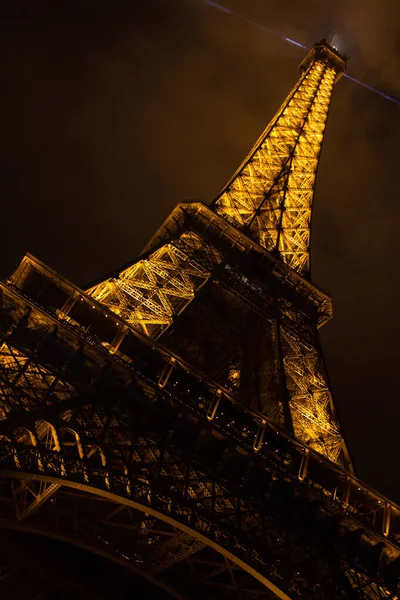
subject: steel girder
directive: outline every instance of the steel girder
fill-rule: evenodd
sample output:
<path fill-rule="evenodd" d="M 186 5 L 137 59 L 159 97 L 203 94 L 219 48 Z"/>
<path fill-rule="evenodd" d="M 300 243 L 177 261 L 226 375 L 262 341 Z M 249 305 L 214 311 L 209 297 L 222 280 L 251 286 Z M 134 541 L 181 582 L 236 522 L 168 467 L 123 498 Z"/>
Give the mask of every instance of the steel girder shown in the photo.
<path fill-rule="evenodd" d="M 328 496 L 314 470 L 318 465 L 312 459 L 307 469 L 306 455 L 277 432 L 264 433 L 262 448 L 255 452 L 252 440 L 238 435 L 237 426 L 219 420 L 218 406 L 212 422 L 207 418 L 193 389 L 179 377 L 160 387 L 160 363 L 154 360 L 145 375 L 80 339 L 77 333 L 53 329 L 54 317 L 35 307 L 26 314 L 27 301 L 15 296 L 14 311 L 7 301 L 8 324 L 3 320 L 2 404 L 6 414 L 0 425 L 1 434 L 2 520 L 17 527 L 35 527 L 53 536 L 71 510 L 80 524 L 78 537 L 101 524 L 103 533 L 95 533 L 96 544 L 112 545 L 119 558 L 157 575 L 162 584 L 180 586 L 179 593 L 193 598 L 198 587 L 188 577 L 183 583 L 176 571 L 184 563 L 192 574 L 195 564 L 214 564 L 214 575 L 204 569 L 202 577 L 214 580 L 215 587 L 230 595 L 235 581 L 242 598 L 258 598 L 260 582 L 267 594 L 295 598 L 396 598 L 396 545 L 359 520 L 357 512 L 348 511 L 352 499 L 344 488 L 340 501 Z M 124 533 L 128 511 L 133 509 L 136 537 L 115 534 L 116 527 Z M 75 490 L 74 500 L 64 501 L 70 491 Z M 215 552 L 226 558 L 209 557 Z M 243 580 L 250 575 L 254 583 Z"/>

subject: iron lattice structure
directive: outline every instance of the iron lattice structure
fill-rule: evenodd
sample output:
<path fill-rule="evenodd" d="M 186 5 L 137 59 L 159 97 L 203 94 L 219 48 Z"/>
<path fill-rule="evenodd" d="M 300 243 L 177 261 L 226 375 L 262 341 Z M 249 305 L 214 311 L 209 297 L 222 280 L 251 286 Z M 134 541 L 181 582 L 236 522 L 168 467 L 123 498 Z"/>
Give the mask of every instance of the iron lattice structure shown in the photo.
<path fill-rule="evenodd" d="M 234 256 L 230 240 L 237 238 L 234 248 L 244 255 L 251 250 L 261 256 L 264 248 L 279 259 L 275 269 L 282 269 L 283 277 L 294 277 L 293 271 L 303 276 L 308 273 L 311 212 L 317 166 L 334 83 L 345 69 L 344 59 L 323 42 L 315 46 L 302 62 L 300 79 L 237 172 L 207 212 L 199 206 L 197 215 L 193 215 L 194 205 L 183 207 L 185 221 L 191 212 L 192 223 L 187 225 L 174 213 L 153 240 L 141 258 L 118 275 L 92 287 L 88 293 L 140 332 L 155 339 L 162 337 L 180 354 L 188 350 L 182 347 L 182 325 L 201 303 L 204 313 L 214 314 L 213 332 L 221 327 L 221 311 L 215 316 L 215 308 L 202 301 L 203 297 L 213 295 L 213 302 L 228 305 L 237 313 L 244 310 L 227 297 L 214 299 L 215 274 L 226 270 L 254 292 L 258 291 L 264 305 L 276 303 L 258 315 L 245 313 L 247 326 L 241 332 L 237 315 L 224 319 L 232 332 L 220 333 L 224 349 L 220 351 L 217 365 L 206 356 L 205 345 L 209 344 L 209 336 L 199 342 L 191 332 L 189 345 L 196 346 L 188 358 L 193 365 L 208 370 L 210 377 L 229 388 L 234 384 L 242 402 L 257 410 L 333 461 L 351 467 L 332 401 L 318 340 L 317 328 L 330 310 L 328 297 L 316 299 L 321 315 L 302 314 L 297 303 L 276 294 L 255 267 L 255 259 L 238 270 L 240 256 Z M 293 285 L 306 303 L 309 287 L 307 281 L 299 278 Z M 197 320 L 204 322 L 204 314 L 198 314 Z M 171 328 L 180 328 L 178 335 L 171 332 Z M 181 224 L 171 231 L 174 220 Z"/>
<path fill-rule="evenodd" d="M 332 316 L 331 299 L 309 281 L 309 231 L 316 170 L 334 82 L 345 69 L 345 59 L 323 40 L 303 59 L 300 80 L 239 170 L 210 207 L 198 202 L 179 204 L 132 266 L 84 292 L 28 254 L 10 279 L 0 284 L 0 525 L 4 528 L 55 538 L 94 552 L 151 581 L 177 599 L 236 598 L 246 600 L 269 598 L 372 599 L 397 598 L 400 563 L 400 508 L 365 485 L 354 474 L 333 403 L 318 337 L 318 328 Z M 12 588 L 12 553 L 0 537 L 0 556 Z"/>

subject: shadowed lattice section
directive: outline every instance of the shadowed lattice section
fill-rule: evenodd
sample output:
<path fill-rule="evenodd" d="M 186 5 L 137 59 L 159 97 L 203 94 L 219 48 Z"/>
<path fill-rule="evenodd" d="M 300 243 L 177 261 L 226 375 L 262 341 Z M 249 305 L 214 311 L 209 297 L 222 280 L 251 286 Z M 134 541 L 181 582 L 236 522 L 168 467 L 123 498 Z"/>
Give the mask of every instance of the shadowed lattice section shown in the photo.
<path fill-rule="evenodd" d="M 0 337 L 3 341 L 3 369 L 13 374 L 4 404 L 10 407 L 0 425 L 0 526 L 53 536 L 106 555 L 161 586 L 176 588 L 191 600 L 229 598 L 236 593 L 244 600 L 265 599 L 274 594 L 280 598 L 338 600 L 398 598 L 400 508 L 370 489 L 365 484 L 230 398 L 221 388 L 215 396 L 214 385 L 176 358 L 173 376 L 162 376 L 169 357 L 156 341 L 132 333 L 131 344 L 122 346 L 113 354 L 78 325 L 67 321 L 54 307 L 55 291 L 51 291 L 51 312 L 41 306 L 13 286 L 0 285 Z M 114 319 L 82 294 L 78 304 L 81 317 L 86 302 L 96 324 Z M 17 384 L 28 364 L 32 368 L 31 388 Z M 35 391 L 37 407 L 25 401 Z"/>
<path fill-rule="evenodd" d="M 44 407 L 54 402 L 55 397 L 60 403 L 72 397 L 73 388 L 61 380 L 58 376 L 47 371 L 35 363 L 16 349 L 2 342 L 0 346 L 0 420 L 6 419 L 9 411 L 14 409 L 23 410 L 31 410 L 40 406 Z M 10 392 L 14 388 L 20 389 L 21 394 L 18 398 Z"/>

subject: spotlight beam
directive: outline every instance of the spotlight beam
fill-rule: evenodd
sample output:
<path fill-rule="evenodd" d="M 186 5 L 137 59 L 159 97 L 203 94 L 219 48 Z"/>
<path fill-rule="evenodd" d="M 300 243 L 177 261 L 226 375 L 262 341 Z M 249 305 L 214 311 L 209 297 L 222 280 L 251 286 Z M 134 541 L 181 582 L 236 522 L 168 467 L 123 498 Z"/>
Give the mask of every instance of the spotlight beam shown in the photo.
<path fill-rule="evenodd" d="M 290 38 L 286 37 L 271 29 L 255 21 L 249 19 L 231 10 L 230 9 L 211 0 L 201 0 L 206 4 L 222 12 L 229 14 L 242 21 L 252 26 L 256 27 L 289 43 L 303 49 L 307 49 L 306 46 Z M 400 106 L 400 100 L 388 95 L 381 91 L 345 73 L 344 77 L 356 84 L 361 86 L 368 90 L 397 105 Z"/>
<path fill-rule="evenodd" d="M 228 8 L 217 3 L 211 0 L 201 0 L 206 4 L 220 11 L 225 13 L 230 14 L 236 18 L 252 26 L 256 27 L 292 44 L 300 47 L 306 49 L 306 46 L 303 45 L 282 35 L 267 27 L 259 23 L 249 19 L 239 14 L 232 11 Z"/>

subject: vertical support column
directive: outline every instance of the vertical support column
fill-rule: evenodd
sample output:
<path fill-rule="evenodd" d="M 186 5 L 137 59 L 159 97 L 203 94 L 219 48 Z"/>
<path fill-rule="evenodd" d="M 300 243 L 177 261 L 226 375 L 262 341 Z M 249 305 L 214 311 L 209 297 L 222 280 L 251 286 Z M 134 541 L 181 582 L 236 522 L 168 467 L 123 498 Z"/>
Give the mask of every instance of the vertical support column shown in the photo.
<path fill-rule="evenodd" d="M 221 389 L 217 389 L 214 395 L 211 403 L 208 409 L 207 414 L 207 419 L 211 422 L 214 418 L 216 413 L 219 406 L 222 395 Z"/>
<path fill-rule="evenodd" d="M 286 426 L 287 419 L 283 405 L 284 392 L 282 385 L 277 346 L 279 342 L 275 322 L 271 319 L 255 314 L 251 319 L 247 319 L 243 329 L 241 348 L 242 352 L 240 387 L 240 402 L 244 405 L 263 414 L 267 419 L 280 426 Z M 291 428 L 287 427 L 288 432 Z"/>
<path fill-rule="evenodd" d="M 240 377 L 240 386 L 239 393 L 240 403 L 253 409 L 256 408 L 255 404 L 257 400 L 255 386 L 256 356 L 259 351 L 258 346 L 258 341 L 256 337 L 257 322 L 256 317 L 253 315 L 246 319 L 246 324 L 244 329 L 241 333 L 241 354 Z"/>
<path fill-rule="evenodd" d="M 387 502 L 384 506 L 384 510 L 382 528 L 382 532 L 385 537 L 388 537 L 390 531 L 391 511 L 391 505 Z"/>
<path fill-rule="evenodd" d="M 283 358 L 281 327 L 279 310 L 279 304 L 276 308 L 276 317 L 274 321 L 274 330 L 275 342 L 274 346 L 275 356 L 278 368 L 278 374 L 280 394 L 280 401 L 282 405 L 283 411 L 284 426 L 290 435 L 294 435 L 293 425 L 289 402 L 290 398 L 286 383 L 286 379 Z"/>
<path fill-rule="evenodd" d="M 129 330 L 125 325 L 123 327 L 122 325 L 112 341 L 110 345 L 110 352 L 111 354 L 115 354 L 119 348 L 122 342 L 125 338 Z"/>
<path fill-rule="evenodd" d="M 23 285 L 29 274 L 33 269 L 32 263 L 30 259 L 26 256 L 24 256 L 16 271 L 10 276 L 9 280 L 13 285 L 17 287 L 21 290 L 23 289 Z"/>
<path fill-rule="evenodd" d="M 75 294 L 71 294 L 62 307 L 59 311 L 59 317 L 64 318 L 66 318 L 76 303 L 78 299 L 77 295 Z"/>
<path fill-rule="evenodd" d="M 306 476 L 309 460 L 310 453 L 308 448 L 305 448 L 302 458 L 299 470 L 298 477 L 299 481 L 303 482 Z"/>
<path fill-rule="evenodd" d="M 255 452 L 259 452 L 262 446 L 264 438 L 266 428 L 267 424 L 266 421 L 262 420 L 259 425 L 258 430 L 255 437 L 253 445 L 253 449 Z"/>
<path fill-rule="evenodd" d="M 169 361 L 169 362 L 166 363 L 164 368 L 159 377 L 158 384 L 159 388 L 163 389 L 166 385 L 168 382 L 170 376 L 175 366 L 175 358 L 171 357 Z"/>
<path fill-rule="evenodd" d="M 342 501 L 342 505 L 344 509 L 347 509 L 348 505 L 349 507 L 350 489 L 351 485 L 350 480 L 351 479 L 347 478 L 345 484 Z"/>

